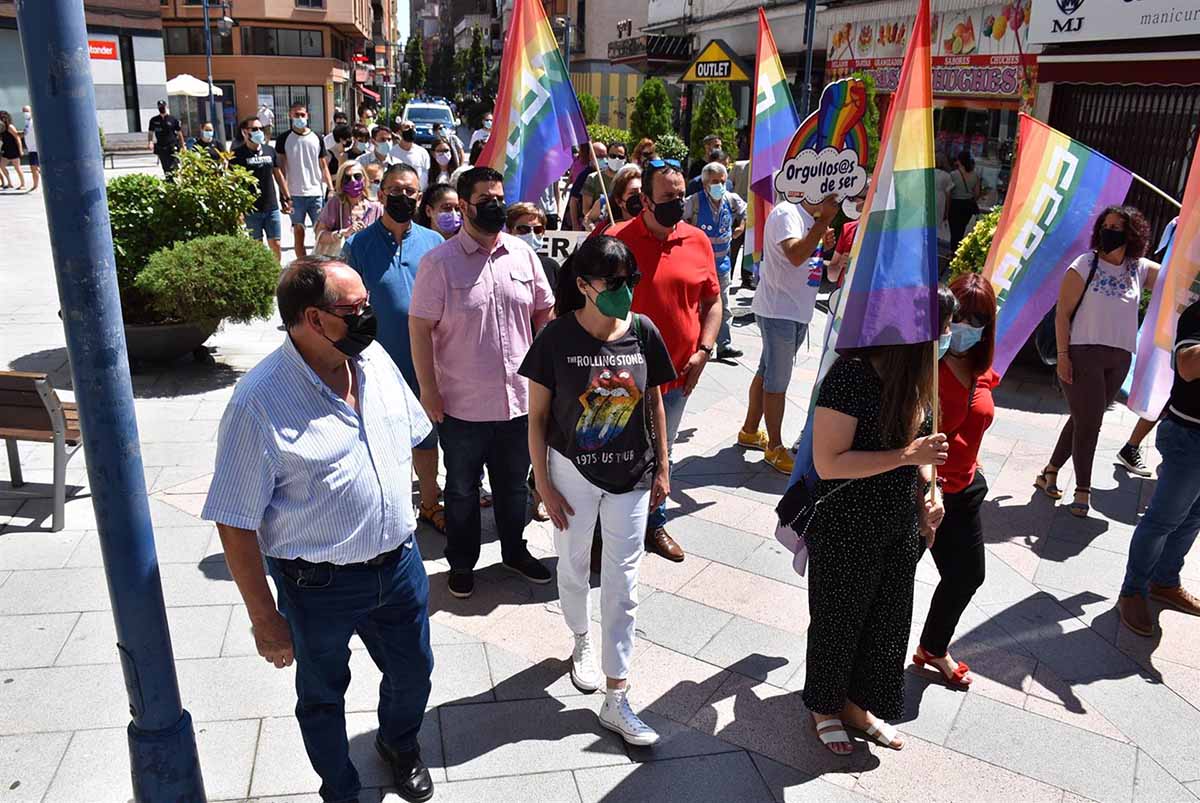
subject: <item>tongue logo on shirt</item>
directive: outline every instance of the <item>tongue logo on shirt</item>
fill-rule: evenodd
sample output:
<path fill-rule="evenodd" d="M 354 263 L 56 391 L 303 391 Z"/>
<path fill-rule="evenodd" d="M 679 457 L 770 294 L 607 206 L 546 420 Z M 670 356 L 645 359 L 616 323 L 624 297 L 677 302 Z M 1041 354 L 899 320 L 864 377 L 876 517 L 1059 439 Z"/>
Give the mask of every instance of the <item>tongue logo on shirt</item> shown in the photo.
<path fill-rule="evenodd" d="M 642 395 L 629 371 L 623 370 L 615 371 L 605 368 L 593 376 L 588 388 L 578 399 L 584 410 L 577 423 L 576 434 L 577 443 L 583 450 L 592 451 L 600 448 L 621 434 L 628 423 Z"/>

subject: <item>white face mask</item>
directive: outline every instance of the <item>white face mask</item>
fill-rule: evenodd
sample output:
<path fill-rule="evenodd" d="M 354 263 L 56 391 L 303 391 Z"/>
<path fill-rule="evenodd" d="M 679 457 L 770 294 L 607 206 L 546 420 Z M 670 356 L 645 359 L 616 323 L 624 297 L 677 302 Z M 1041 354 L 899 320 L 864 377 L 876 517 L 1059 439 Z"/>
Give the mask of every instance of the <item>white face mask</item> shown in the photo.
<path fill-rule="evenodd" d="M 438 152 L 434 154 L 436 160 L 439 165 L 444 166 L 448 165 L 450 161 L 450 153 L 446 152 Z"/>
<path fill-rule="evenodd" d="M 489 130 L 492 128 L 493 122 L 491 119 L 485 119 L 483 122 L 483 127 L 485 130 Z"/>
<path fill-rule="evenodd" d="M 378 198 L 381 182 L 372 182 L 367 189 L 368 196 L 371 200 L 375 200 Z"/>
<path fill-rule="evenodd" d="M 543 244 L 543 237 L 539 236 L 534 232 L 516 235 L 536 251 L 540 251 Z"/>
<path fill-rule="evenodd" d="M 607 165 L 609 171 L 615 173 L 625 166 L 626 160 L 620 157 L 608 157 L 606 161 Z"/>
<path fill-rule="evenodd" d="M 381 157 L 385 157 L 389 156 L 392 150 L 392 142 L 387 141 L 376 143 L 375 147 L 377 154 Z"/>
<path fill-rule="evenodd" d="M 26 110 L 23 114 L 24 119 L 28 122 L 32 120 L 32 116 L 31 112 L 27 111 Z"/>
<path fill-rule="evenodd" d="M 200 133 L 201 139 L 206 142 L 211 141 L 214 135 L 214 132 L 210 130 L 202 130 Z"/>

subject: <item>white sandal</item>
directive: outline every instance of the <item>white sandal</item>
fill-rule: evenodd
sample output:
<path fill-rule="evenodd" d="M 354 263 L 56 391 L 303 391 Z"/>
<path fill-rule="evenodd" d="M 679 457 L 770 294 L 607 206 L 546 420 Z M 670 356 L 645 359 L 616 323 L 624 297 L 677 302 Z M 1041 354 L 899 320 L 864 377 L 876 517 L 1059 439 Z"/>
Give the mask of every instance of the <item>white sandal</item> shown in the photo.
<path fill-rule="evenodd" d="M 870 724 L 864 731 L 868 736 L 880 744 L 894 750 L 898 750 L 902 749 L 904 745 L 903 740 L 896 744 L 899 733 L 895 727 L 882 720 L 877 719 L 874 723 Z"/>
<path fill-rule="evenodd" d="M 819 721 L 814 718 L 812 720 L 815 732 L 819 740 L 833 753 L 840 756 L 849 755 L 853 752 L 853 746 L 841 720 L 837 718 L 833 718 Z M 833 750 L 834 744 L 850 744 L 852 749 L 843 753 Z"/>

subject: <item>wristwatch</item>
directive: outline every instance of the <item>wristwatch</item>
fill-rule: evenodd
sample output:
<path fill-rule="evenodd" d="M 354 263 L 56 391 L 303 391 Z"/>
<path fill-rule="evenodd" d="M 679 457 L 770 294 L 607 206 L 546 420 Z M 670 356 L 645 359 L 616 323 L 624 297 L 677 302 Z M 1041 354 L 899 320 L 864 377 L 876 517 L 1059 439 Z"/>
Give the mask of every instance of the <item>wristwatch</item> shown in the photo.
<path fill-rule="evenodd" d="M 709 357 L 712 357 L 714 352 L 714 347 L 701 344 L 697 345 L 697 350 L 705 352 Z"/>

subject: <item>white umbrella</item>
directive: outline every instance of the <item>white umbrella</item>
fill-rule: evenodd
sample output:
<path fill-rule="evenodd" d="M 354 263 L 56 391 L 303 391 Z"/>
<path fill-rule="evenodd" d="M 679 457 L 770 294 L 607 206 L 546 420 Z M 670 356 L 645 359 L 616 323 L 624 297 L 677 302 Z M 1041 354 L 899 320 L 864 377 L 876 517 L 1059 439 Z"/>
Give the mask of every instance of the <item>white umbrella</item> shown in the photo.
<path fill-rule="evenodd" d="M 167 94 L 171 96 L 208 97 L 209 93 L 209 84 L 204 81 L 189 74 L 180 74 L 166 83 Z M 215 97 L 223 94 L 222 90 L 214 85 L 211 92 Z"/>

